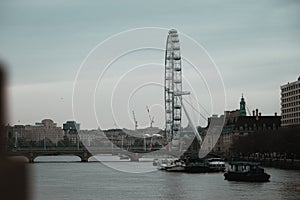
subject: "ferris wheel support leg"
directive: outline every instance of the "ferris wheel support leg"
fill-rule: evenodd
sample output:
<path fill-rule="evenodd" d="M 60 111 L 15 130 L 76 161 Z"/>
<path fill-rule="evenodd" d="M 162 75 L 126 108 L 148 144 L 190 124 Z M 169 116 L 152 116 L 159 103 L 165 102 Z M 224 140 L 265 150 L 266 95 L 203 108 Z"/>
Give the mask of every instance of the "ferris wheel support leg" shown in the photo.
<path fill-rule="evenodd" d="M 188 119 L 188 122 L 191 123 L 192 127 L 192 129 L 200 144 L 200 148 L 201 150 L 202 139 L 198 132 L 193 124 L 193 122 L 192 122 L 188 113 L 184 105 L 184 103 L 182 103 L 182 106 L 185 113 Z"/>

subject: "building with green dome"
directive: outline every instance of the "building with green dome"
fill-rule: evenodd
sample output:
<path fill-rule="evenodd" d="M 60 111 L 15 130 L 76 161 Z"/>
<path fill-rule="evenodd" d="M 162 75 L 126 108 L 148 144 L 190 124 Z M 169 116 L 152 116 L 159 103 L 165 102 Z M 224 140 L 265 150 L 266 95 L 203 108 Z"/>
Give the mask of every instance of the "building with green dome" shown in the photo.
<path fill-rule="evenodd" d="M 246 116 L 247 115 L 246 112 L 246 103 L 244 99 L 243 95 L 242 93 L 242 97 L 240 103 L 240 116 Z"/>

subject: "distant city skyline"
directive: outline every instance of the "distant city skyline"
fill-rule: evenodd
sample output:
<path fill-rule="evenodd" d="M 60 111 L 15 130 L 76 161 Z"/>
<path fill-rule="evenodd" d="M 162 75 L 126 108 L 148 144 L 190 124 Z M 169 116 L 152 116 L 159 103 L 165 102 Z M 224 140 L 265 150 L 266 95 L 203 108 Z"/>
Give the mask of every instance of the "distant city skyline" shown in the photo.
<path fill-rule="evenodd" d="M 243 92 L 247 106 L 251 111 L 257 108 L 265 115 L 272 115 L 276 112 L 280 115 L 280 86 L 286 83 L 296 81 L 300 74 L 299 68 L 300 58 L 300 28 L 299 24 L 300 10 L 300 2 L 296 1 L 225 1 L 190 1 L 186 4 L 179 1 L 166 2 L 156 1 L 147 2 L 133 1 L 104 1 L 87 4 L 83 1 L 52 1 L 46 3 L 32 0 L 27 2 L 1 1 L 0 59 L 7 63 L 9 75 L 8 94 L 9 124 L 31 124 L 46 118 L 52 119 L 61 125 L 68 120 L 74 120 L 72 110 L 72 99 L 73 83 L 80 65 L 89 52 L 98 44 L 110 36 L 129 29 L 141 27 L 160 27 L 168 29 L 174 28 L 192 37 L 206 49 L 217 65 L 224 82 L 226 93 L 226 110 L 238 109 L 240 99 Z M 142 128 L 149 124 L 147 111 L 138 111 L 138 119 Z M 97 124 L 78 121 L 84 129 L 90 129 L 97 128 Z M 102 128 L 113 128 L 115 124 L 111 123 Z M 128 123 L 126 127 L 134 127 L 133 123 Z M 156 61 L 164 65 L 164 59 Z"/>

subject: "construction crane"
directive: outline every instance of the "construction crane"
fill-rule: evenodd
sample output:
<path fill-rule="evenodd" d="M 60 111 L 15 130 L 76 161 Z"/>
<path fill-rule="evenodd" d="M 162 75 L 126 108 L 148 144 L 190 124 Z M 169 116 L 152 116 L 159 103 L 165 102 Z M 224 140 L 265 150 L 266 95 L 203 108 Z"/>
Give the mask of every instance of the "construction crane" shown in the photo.
<path fill-rule="evenodd" d="M 137 123 L 136 117 L 134 111 L 132 111 L 133 115 L 133 117 L 135 125 L 135 130 L 136 130 L 138 126 L 138 121 Z"/>
<path fill-rule="evenodd" d="M 150 111 L 148 106 L 146 106 L 147 112 L 148 112 L 148 116 L 150 121 L 150 126 L 151 128 L 154 122 L 154 117 L 151 118 Z"/>

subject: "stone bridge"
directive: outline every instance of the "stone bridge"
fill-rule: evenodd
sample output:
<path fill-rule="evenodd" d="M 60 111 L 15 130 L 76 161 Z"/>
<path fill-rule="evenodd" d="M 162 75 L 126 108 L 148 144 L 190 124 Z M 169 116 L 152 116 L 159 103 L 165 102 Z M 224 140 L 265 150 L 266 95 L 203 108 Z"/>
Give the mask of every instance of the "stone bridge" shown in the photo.
<path fill-rule="evenodd" d="M 167 155 L 176 157 L 176 154 L 177 156 L 179 152 L 171 152 L 167 150 L 163 149 L 149 151 L 145 151 L 142 149 L 132 149 L 128 150 L 118 149 L 96 149 L 98 148 L 90 149 L 73 149 L 75 148 L 67 149 L 68 148 L 62 149 L 56 149 L 52 148 L 53 149 L 16 149 L 6 152 L 10 156 L 23 156 L 25 157 L 30 161 L 28 162 L 33 163 L 35 159 L 36 158 L 40 156 L 66 155 L 73 155 L 78 156 L 81 160 L 81 162 L 88 162 L 89 158 L 95 155 L 103 154 L 110 155 L 125 155 L 129 157 L 131 161 L 139 161 L 139 159 L 145 155 L 145 154 L 155 156 L 163 155 Z"/>

